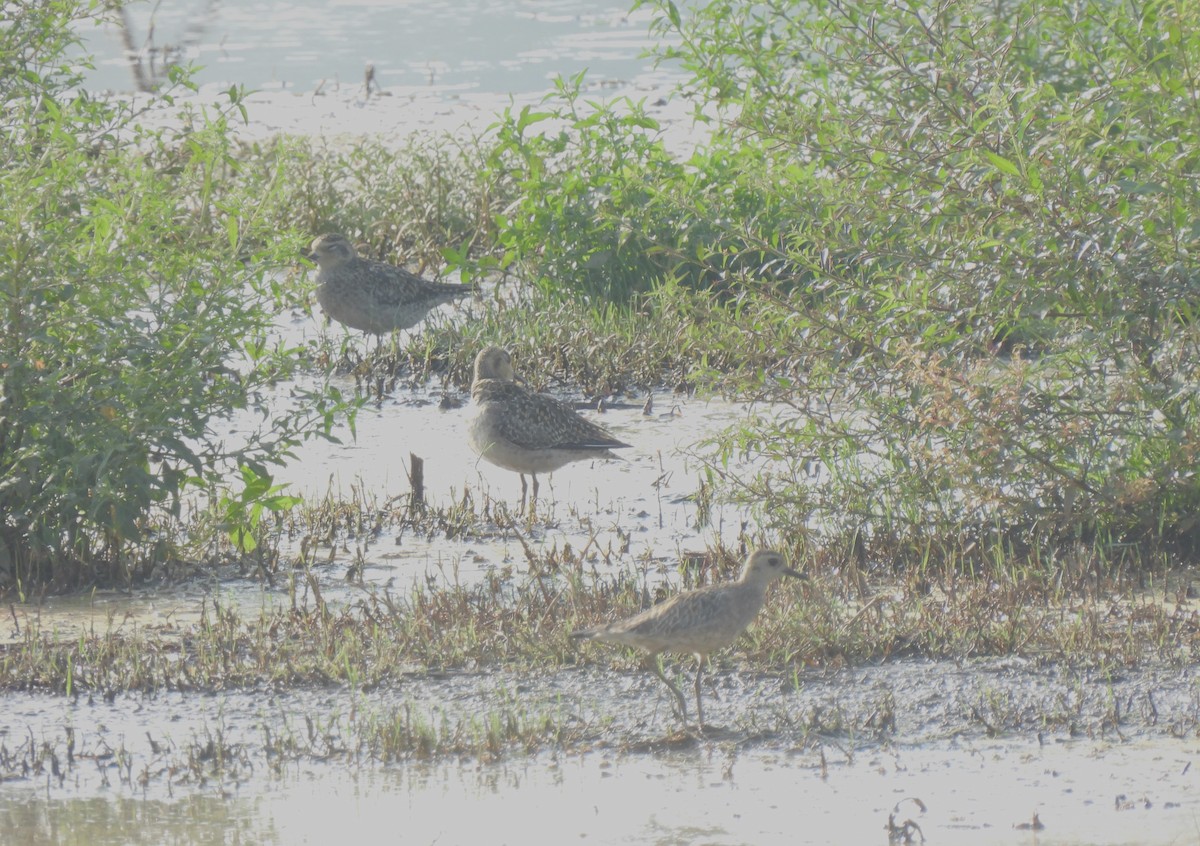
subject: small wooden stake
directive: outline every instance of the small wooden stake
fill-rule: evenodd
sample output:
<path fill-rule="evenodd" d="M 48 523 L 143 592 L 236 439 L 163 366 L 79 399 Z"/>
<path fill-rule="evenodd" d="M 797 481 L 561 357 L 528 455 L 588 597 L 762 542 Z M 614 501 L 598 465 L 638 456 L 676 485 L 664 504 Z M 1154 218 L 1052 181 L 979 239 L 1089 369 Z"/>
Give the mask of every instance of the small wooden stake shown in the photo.
<path fill-rule="evenodd" d="M 410 463 L 409 478 L 411 489 L 410 510 L 414 512 L 424 511 L 424 463 L 422 458 L 410 452 Z"/>

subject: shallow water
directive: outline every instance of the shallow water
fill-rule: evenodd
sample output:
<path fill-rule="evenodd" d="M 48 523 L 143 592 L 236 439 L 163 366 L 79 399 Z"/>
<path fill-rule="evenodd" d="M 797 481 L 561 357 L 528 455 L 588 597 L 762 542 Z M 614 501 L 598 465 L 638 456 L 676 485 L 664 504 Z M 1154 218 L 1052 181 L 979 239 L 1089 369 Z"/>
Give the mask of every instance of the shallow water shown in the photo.
<path fill-rule="evenodd" d="M 977 747 L 886 751 L 852 764 L 836 764 L 823 771 L 805 756 L 756 752 L 730 755 L 689 752 L 650 757 L 591 754 L 500 765 L 347 769 L 320 765 L 291 768 L 263 785 L 162 800 L 123 795 L 91 800 L 63 800 L 39 788 L 0 799 L 0 826 L 30 834 L 22 843 L 160 844 L 165 843 L 404 843 L 471 844 L 539 843 L 782 844 L 887 843 L 885 828 L 894 809 L 897 823 L 913 820 L 930 843 L 979 844 L 1193 844 L 1200 829 L 1195 779 L 1176 778 L 1196 753 L 1169 743 L 1120 747 L 1084 742 L 1046 748 L 981 744 Z M 1036 832 L 1015 828 L 1030 823 L 1036 812 L 1044 828 Z M 946 758 L 966 756 L 968 767 L 948 765 Z M 1118 809 L 1117 796 L 1127 797 L 1128 806 Z M 909 797 L 923 801 L 924 812 Z"/>
<path fill-rule="evenodd" d="M 579 412 L 633 446 L 619 451 L 620 460 L 574 462 L 540 479 L 537 521 L 530 533 L 522 524 L 523 537 L 534 545 L 570 543 L 575 549 L 625 549 L 624 560 L 671 562 L 691 553 L 701 554 L 718 539 L 735 546 L 740 533 L 756 524 L 751 507 L 717 503 L 703 512 L 695 500 L 705 474 L 705 438 L 757 416 L 792 413 L 784 407 L 699 398 L 661 390 L 620 396 L 603 412 L 585 408 Z M 298 449 L 297 458 L 274 474 L 274 482 L 313 503 L 329 495 L 344 501 L 358 499 L 381 508 L 411 492 L 408 475 L 412 455 L 423 460 L 425 500 L 433 506 L 456 504 L 468 493 L 477 507 L 487 500 L 505 502 L 515 511 L 520 499 L 519 475 L 482 461 L 467 446 L 466 430 L 472 410 L 469 391 L 434 381 L 426 386 L 401 387 L 359 410 L 353 429 L 342 423 L 333 433 L 342 443 L 314 439 Z M 513 533 L 496 538 L 447 539 L 395 534 L 384 529 L 369 560 L 367 580 L 380 583 L 392 578 L 405 585 L 417 577 L 454 575 L 454 581 L 474 582 L 484 570 L 525 560 L 523 548 Z M 306 344 L 328 335 L 338 341 L 344 330 L 315 317 L 281 317 L 278 331 L 289 343 Z M 470 320 L 474 304 L 441 306 L 431 320 Z M 764 466 L 757 458 L 733 457 L 726 470 L 748 478 Z M 259 425 L 258 419 L 248 415 L 235 419 L 230 432 Z M 342 391 L 351 395 L 356 388 L 348 377 L 334 380 Z M 548 390 L 568 401 L 573 397 L 552 387 Z M 352 342 L 365 351 L 365 342 L 356 337 Z M 513 362 L 521 374 L 523 362 Z"/>
<path fill-rule="evenodd" d="M 622 460 L 572 463 L 539 480 L 538 519 L 551 527 L 537 530 L 535 538 L 571 542 L 578 550 L 591 539 L 600 547 L 627 544 L 631 558 L 677 556 L 680 551 L 698 552 L 717 535 L 732 542 L 751 515 L 747 508 L 713 508 L 703 542 L 698 543 L 699 508 L 694 501 L 704 466 L 696 454 L 698 441 L 755 413 L 745 407 L 717 400 L 708 401 L 660 392 L 654 395 L 655 413 L 644 415 L 638 402 L 600 414 L 582 412 L 634 447 L 622 450 Z M 298 461 L 281 470 L 275 480 L 291 484 L 291 490 L 316 498 L 330 489 L 348 496 L 353 488 L 369 491 L 382 502 L 411 490 L 406 475 L 411 453 L 423 459 L 427 501 L 444 504 L 460 500 L 467 489 L 478 504 L 485 498 L 507 502 L 515 510 L 521 493 L 518 475 L 482 461 L 466 447 L 466 428 L 470 413 L 469 395 L 453 389 L 449 395 L 462 406 L 450 409 L 438 408 L 438 392 L 388 398 L 381 408 L 363 409 L 356 423 L 357 439 L 342 446 L 320 442 L 305 446 Z M 406 551 L 404 538 L 394 551 L 393 566 L 410 554 L 429 555 L 426 543 Z M 751 463 L 735 464 L 735 471 L 749 471 Z M 510 547 L 500 554 L 505 560 L 513 555 Z M 446 548 L 466 552 L 453 543 Z"/>
<path fill-rule="evenodd" d="M 1101 725 L 1105 686 L 1015 661 L 961 665 L 907 662 L 804 677 L 798 687 L 784 692 L 776 678 L 721 672 L 712 721 L 729 727 L 719 740 L 637 754 L 601 742 L 580 750 L 515 753 L 507 760 L 380 763 L 355 750 L 353 724 L 362 715 L 407 703 L 421 712 L 462 716 L 519 691 L 530 709 L 554 706 L 588 716 L 588 702 L 599 697 L 617 722 L 611 734 L 663 738 L 671 719 L 654 680 L 634 670 L 622 676 L 593 669 L 541 674 L 439 674 L 368 694 L 343 690 L 117 697 L 113 702 L 15 694 L 0 721 L 0 760 L 11 761 L 22 746 L 55 751 L 63 774 L 9 772 L 0 794 L 0 830 L 26 833 L 26 843 L 328 843 L 348 836 L 361 843 L 405 842 L 455 844 L 534 842 L 765 844 L 885 843 L 887 821 L 915 823 L 931 844 L 1194 843 L 1200 817 L 1200 745 L 1130 717 L 1122 735 L 1113 729 L 1073 738 L 1062 732 L 1016 732 L 1003 739 L 988 738 L 951 699 L 940 703 L 921 679 L 941 679 L 952 692 L 1056 697 L 1066 690 L 1083 690 L 1080 726 Z M 850 713 L 886 687 L 895 695 L 897 737 L 793 730 L 757 741 L 751 723 L 781 709 L 797 713 L 817 705 Z M 297 737 L 305 747 L 305 714 L 318 721 L 317 739 L 301 754 L 273 758 L 263 752 L 266 737 Z M 1187 699 L 1193 678 L 1155 678 L 1164 719 Z M 229 760 L 219 771 L 196 757 L 214 738 Z M 66 727 L 74 728 L 74 765 L 67 765 Z M 1043 830 L 1026 830 L 1036 816 Z M 1118 681 L 1117 696 L 1131 692 Z"/>
<path fill-rule="evenodd" d="M 195 78 L 200 85 L 242 84 L 255 89 L 310 90 L 338 85 L 363 87 L 365 66 L 374 65 L 377 84 L 394 94 L 437 91 L 445 95 L 468 93 L 504 94 L 545 90 L 556 75 L 571 76 L 584 70 L 599 84 L 619 84 L 653 70 L 652 61 L 641 56 L 650 43 L 647 30 L 651 17 L 649 10 L 629 12 L 630 3 L 587 3 L 576 0 L 459 0 L 451 5 L 377 0 L 263 0 L 221 4 L 210 0 L 136 2 L 127 4 L 128 37 L 136 53 L 127 56 L 121 26 L 82 30 L 87 50 L 96 55 L 96 67 L 85 78 L 91 89 L 135 90 L 136 79 L 131 63 L 140 61 L 145 74 L 161 70 L 163 56 L 202 67 Z"/>
<path fill-rule="evenodd" d="M 779 844 L 885 843 L 887 818 L 899 802 L 898 823 L 913 819 L 929 841 L 964 844 L 1059 843 L 1151 843 L 1194 842 L 1199 822 L 1195 778 L 1185 785 L 1161 785 L 1191 761 L 1195 751 L 1155 745 L 1120 748 L 1086 743 L 1048 749 L 986 745 L 964 749 L 888 750 L 853 764 L 834 764 L 823 773 L 808 757 L 766 752 L 724 754 L 719 750 L 647 756 L 591 755 L 473 771 L 447 767 L 439 773 L 381 772 L 358 778 L 343 776 L 332 786 L 324 779 L 320 790 L 298 777 L 292 790 L 257 799 L 257 808 L 283 842 L 331 842 L 350 818 L 369 843 L 393 842 L 399 829 L 415 843 L 472 844 L 486 831 L 489 842 Z M 1035 812 L 1047 828 L 1036 834 L 1013 829 L 1030 821 Z M 966 753 L 971 763 L 966 767 L 947 764 L 946 756 Z M 1133 808 L 1116 811 L 1114 796 L 1131 797 Z M 924 814 L 907 797 L 926 797 Z M 1000 781 L 1010 781 L 1012 790 L 994 791 Z"/>

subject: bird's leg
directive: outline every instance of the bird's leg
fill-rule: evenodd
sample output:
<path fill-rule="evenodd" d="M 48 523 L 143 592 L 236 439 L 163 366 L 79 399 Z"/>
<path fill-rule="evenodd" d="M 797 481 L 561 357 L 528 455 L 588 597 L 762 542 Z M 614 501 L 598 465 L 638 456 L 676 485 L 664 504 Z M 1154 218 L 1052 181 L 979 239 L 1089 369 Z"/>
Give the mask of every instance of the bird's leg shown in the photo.
<path fill-rule="evenodd" d="M 521 483 L 521 490 L 520 511 L 523 515 L 525 511 L 528 486 L 525 475 L 523 473 L 519 475 Z"/>
<path fill-rule="evenodd" d="M 719 691 L 716 683 L 710 672 L 708 679 L 709 688 L 714 698 L 720 701 Z M 706 665 L 711 671 L 711 658 L 707 655 L 696 654 L 696 658 L 701 665 Z"/>
<path fill-rule="evenodd" d="M 538 480 L 536 474 L 530 473 L 532 481 L 532 490 L 527 507 L 525 502 L 526 492 L 526 486 L 525 475 L 521 473 L 522 485 L 522 513 L 527 519 L 531 527 L 536 515 L 536 504 L 538 492 Z"/>
<path fill-rule="evenodd" d="M 668 686 L 675 698 L 676 714 L 686 726 L 687 721 L 686 712 L 686 699 L 678 687 L 664 672 L 662 665 L 661 655 L 653 654 L 647 658 L 646 662 L 650 669 Z"/>
<path fill-rule="evenodd" d="M 698 663 L 695 684 L 695 694 L 698 719 L 697 727 L 701 734 L 704 730 L 704 725 L 703 712 L 701 698 L 701 684 L 707 656 L 697 655 Z"/>

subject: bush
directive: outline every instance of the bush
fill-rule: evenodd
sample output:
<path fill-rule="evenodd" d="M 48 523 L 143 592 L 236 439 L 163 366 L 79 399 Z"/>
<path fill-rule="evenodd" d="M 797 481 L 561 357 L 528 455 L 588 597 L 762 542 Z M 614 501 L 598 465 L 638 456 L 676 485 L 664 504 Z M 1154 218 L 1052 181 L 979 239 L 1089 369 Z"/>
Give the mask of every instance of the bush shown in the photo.
<path fill-rule="evenodd" d="M 297 240 L 262 226 L 263 173 L 243 173 L 229 144 L 227 122 L 241 113 L 240 92 L 230 90 L 227 110 L 194 116 L 185 127 L 152 133 L 141 130 L 130 106 L 96 100 L 83 91 L 65 56 L 74 43 L 70 27 L 89 18 L 85 3 L 45 2 L 14 8 L 0 33 L 0 108 L 4 115 L 0 155 L 0 586 L 15 583 L 21 590 L 138 579 L 171 550 L 154 539 L 155 520 L 180 512 L 181 494 L 190 487 L 212 490 L 241 465 L 264 477 L 266 465 L 283 460 L 292 446 L 313 433 L 327 433 L 344 404 L 331 390 L 296 391 L 287 411 L 278 411 L 278 381 L 292 375 L 298 352 L 268 339 L 269 322 L 279 305 L 279 288 L 268 268 L 292 260 Z M 186 84 L 185 75 L 173 73 L 176 86 Z"/>
<path fill-rule="evenodd" d="M 767 218 L 729 220 L 729 235 L 810 276 L 790 289 L 769 268 L 743 274 L 743 287 L 775 306 L 770 323 L 782 365 L 778 372 L 750 374 L 748 385 L 798 411 L 725 439 L 724 450 L 755 449 L 778 458 L 777 471 L 741 488 L 781 531 L 815 524 L 884 560 L 908 560 L 953 547 L 986 564 L 998 549 L 1021 554 L 1079 544 L 1173 543 L 1192 551 L 1200 540 L 1197 407 L 1198 191 L 1200 124 L 1194 69 L 1200 65 L 1200 7 L 1172 0 L 1129 5 L 1105 0 L 930 4 L 835 0 L 708 3 L 684 19 L 672 2 L 660 1 L 657 27 L 677 44 L 663 51 L 691 71 L 690 92 L 721 118 L 713 148 L 759 149 L 769 162 L 739 179 L 742 191 L 758 191 L 783 210 Z"/>
<path fill-rule="evenodd" d="M 495 141 L 489 157 L 490 169 L 515 183 L 519 197 L 499 216 L 496 239 L 503 266 L 517 265 L 522 276 L 561 296 L 582 296 L 596 304 L 627 305 L 667 278 L 685 288 L 728 293 L 740 268 L 762 266 L 768 256 L 729 224 L 731 220 L 764 221 L 767 226 L 778 226 L 781 207 L 777 194 L 762 192 L 747 178 L 769 162 L 762 149 L 748 145 L 700 152 L 680 162 L 664 144 L 658 123 L 645 110 L 644 103 L 623 98 L 607 103 L 582 99 L 583 75 L 558 82 L 541 109 L 507 110 L 495 126 Z"/>

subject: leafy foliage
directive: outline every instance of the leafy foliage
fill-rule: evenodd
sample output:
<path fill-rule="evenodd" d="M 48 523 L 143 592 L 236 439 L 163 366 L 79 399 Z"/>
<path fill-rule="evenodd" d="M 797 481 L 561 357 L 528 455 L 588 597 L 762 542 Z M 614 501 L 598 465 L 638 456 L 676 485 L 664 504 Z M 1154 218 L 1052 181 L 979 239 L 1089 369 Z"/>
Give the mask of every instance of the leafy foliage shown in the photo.
<path fill-rule="evenodd" d="M 797 413 L 728 438 L 724 449 L 757 449 L 778 458 L 779 473 L 742 487 L 783 530 L 810 521 L 887 561 L 969 548 L 984 565 L 995 547 L 1030 554 L 1076 543 L 1170 541 L 1192 548 L 1198 539 L 1196 334 L 1197 158 L 1200 124 L 1194 73 L 1200 59 L 1200 10 L 1173 0 L 1134 4 L 1094 2 L 905 3 L 777 0 L 755 4 L 728 1 L 705 4 L 685 19 L 670 2 L 658 2 L 658 27 L 678 44 L 664 51 L 693 73 L 689 85 L 721 119 L 715 146 L 760 149 L 771 165 L 746 174 L 747 186 L 781 201 L 777 217 L 728 221 L 732 234 L 810 278 L 789 288 L 768 263 L 744 276 L 745 286 L 776 306 L 765 326 L 789 364 L 785 372 L 751 376 L 757 391 L 794 406 Z"/>
<path fill-rule="evenodd" d="M 198 115 L 176 130 L 145 131 L 131 106 L 94 99 L 83 90 L 62 56 L 73 42 L 69 26 L 90 14 L 82 4 L 63 2 L 14 7 L 11 26 L 0 27 L 0 109 L 6 115 L 0 141 L 0 496 L 0 584 L 16 583 L 21 590 L 138 578 L 165 552 L 152 542 L 155 515 L 178 514 L 185 487 L 218 488 L 224 475 L 242 465 L 263 476 L 265 463 L 282 461 L 291 446 L 313 433 L 327 433 L 346 404 L 331 390 L 298 391 L 288 411 L 278 411 L 277 382 L 293 373 L 299 352 L 267 338 L 270 321 L 279 304 L 279 287 L 268 270 L 290 252 L 262 222 L 261 173 L 243 173 L 229 140 L 228 121 L 242 115 L 241 91 L 230 90 L 225 111 Z M 217 427 L 237 414 L 240 436 L 222 435 Z"/>
<path fill-rule="evenodd" d="M 777 196 L 748 187 L 742 175 L 759 171 L 765 162 L 762 150 L 749 146 L 714 150 L 679 161 L 662 139 L 658 122 L 645 111 L 645 103 L 626 99 L 604 102 L 583 99 L 584 75 L 559 81 L 539 112 L 527 107 L 506 111 L 494 128 L 497 139 L 489 157 L 490 169 L 507 175 L 515 184 L 519 196 L 498 219 L 497 244 L 503 266 L 518 265 L 521 275 L 558 294 L 576 293 L 593 302 L 625 304 L 667 278 L 689 289 L 727 289 L 734 269 L 767 260 L 762 252 L 728 227 L 729 218 L 751 219 L 774 216 L 780 210 Z"/>

